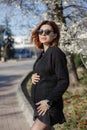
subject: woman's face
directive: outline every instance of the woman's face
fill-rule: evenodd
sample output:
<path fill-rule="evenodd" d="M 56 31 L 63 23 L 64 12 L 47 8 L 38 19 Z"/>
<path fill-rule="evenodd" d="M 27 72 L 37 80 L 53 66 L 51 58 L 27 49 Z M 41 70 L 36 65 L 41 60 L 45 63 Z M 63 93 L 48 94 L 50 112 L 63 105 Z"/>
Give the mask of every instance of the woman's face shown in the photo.
<path fill-rule="evenodd" d="M 57 34 L 55 33 L 54 32 L 51 26 L 46 24 L 44 26 L 43 24 L 39 30 L 38 29 L 39 40 L 40 42 L 46 45 L 49 45 L 50 42 L 52 42 L 52 40 L 56 38 Z"/>

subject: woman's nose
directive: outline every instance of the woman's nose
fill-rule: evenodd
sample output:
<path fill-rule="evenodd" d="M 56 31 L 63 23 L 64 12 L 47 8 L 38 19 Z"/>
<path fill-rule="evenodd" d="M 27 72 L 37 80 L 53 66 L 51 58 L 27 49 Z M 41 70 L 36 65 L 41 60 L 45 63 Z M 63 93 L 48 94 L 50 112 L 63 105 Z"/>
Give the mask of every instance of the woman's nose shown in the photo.
<path fill-rule="evenodd" d="M 46 35 L 44 31 L 43 31 L 42 35 Z"/>

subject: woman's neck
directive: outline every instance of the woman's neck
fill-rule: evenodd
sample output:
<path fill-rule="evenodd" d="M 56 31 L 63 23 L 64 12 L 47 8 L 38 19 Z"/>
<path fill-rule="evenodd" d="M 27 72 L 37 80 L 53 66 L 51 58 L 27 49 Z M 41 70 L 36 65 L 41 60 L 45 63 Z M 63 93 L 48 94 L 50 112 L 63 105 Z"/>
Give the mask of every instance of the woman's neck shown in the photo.
<path fill-rule="evenodd" d="M 44 45 L 44 52 L 46 52 L 46 51 L 49 47 L 49 45 Z"/>

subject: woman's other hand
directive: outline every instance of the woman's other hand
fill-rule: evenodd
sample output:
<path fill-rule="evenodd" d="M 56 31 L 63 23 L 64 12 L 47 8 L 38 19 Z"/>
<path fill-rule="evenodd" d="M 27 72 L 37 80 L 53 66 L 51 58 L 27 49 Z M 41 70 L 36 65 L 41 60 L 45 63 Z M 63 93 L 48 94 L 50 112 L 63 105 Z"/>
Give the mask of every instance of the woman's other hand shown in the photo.
<path fill-rule="evenodd" d="M 41 100 L 43 101 L 39 101 L 39 102 L 35 104 L 39 107 L 37 107 L 37 112 L 38 110 L 39 115 L 43 115 L 41 116 L 45 115 L 46 111 L 51 107 L 48 105 L 48 100 Z"/>
<path fill-rule="evenodd" d="M 38 81 L 39 83 L 40 77 L 41 76 L 36 73 L 32 74 L 32 75 L 31 79 L 33 84 L 36 84 Z"/>

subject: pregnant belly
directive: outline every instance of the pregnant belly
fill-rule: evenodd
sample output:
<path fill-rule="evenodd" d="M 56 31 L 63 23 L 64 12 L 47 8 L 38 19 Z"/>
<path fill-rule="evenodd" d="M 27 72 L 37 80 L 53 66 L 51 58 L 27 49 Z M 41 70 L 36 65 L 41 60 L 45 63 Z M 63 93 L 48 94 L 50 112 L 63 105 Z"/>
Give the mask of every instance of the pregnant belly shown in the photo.
<path fill-rule="evenodd" d="M 56 85 L 56 81 L 52 82 L 54 81 L 41 81 L 38 83 L 37 84 L 35 88 L 35 93 L 34 97 L 35 95 L 35 100 L 38 101 L 46 99 L 46 98 L 49 94 L 55 87 Z"/>

